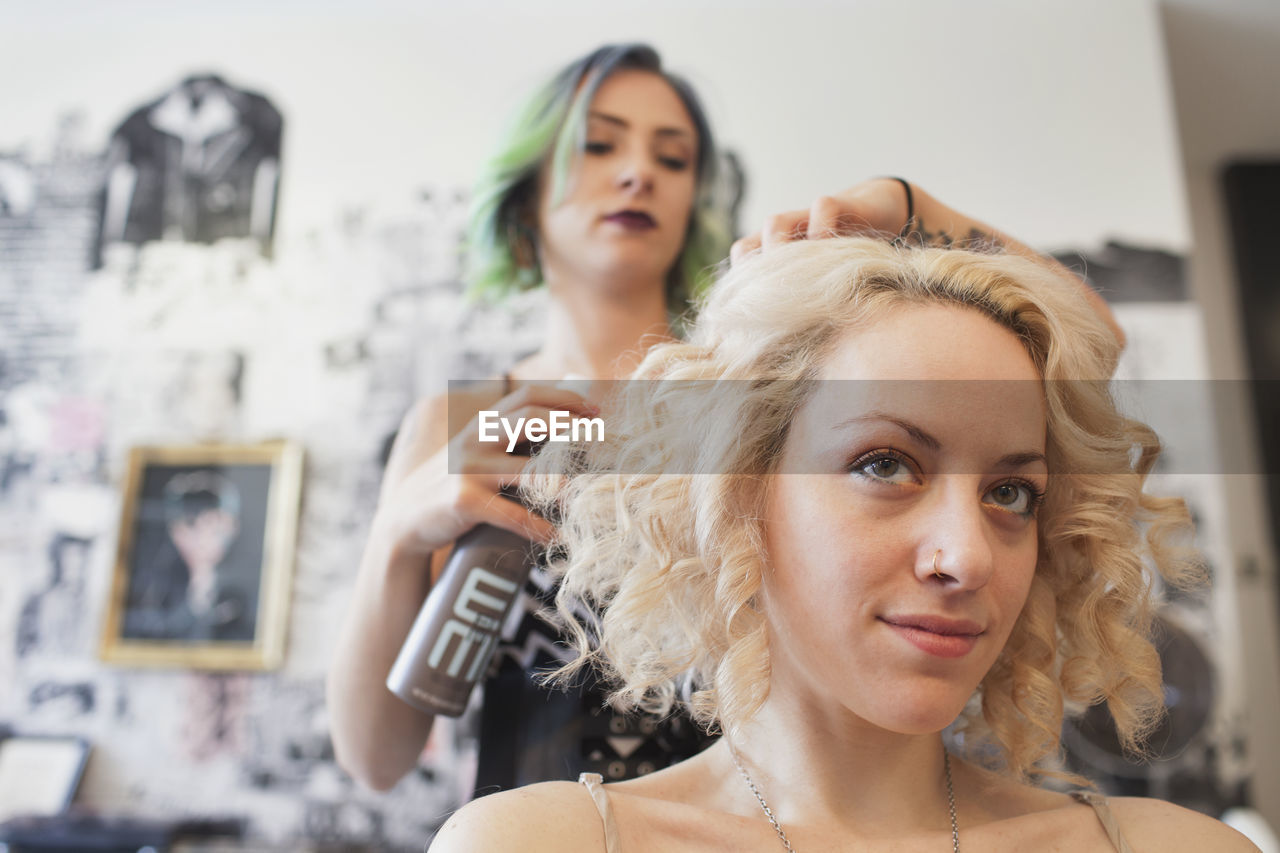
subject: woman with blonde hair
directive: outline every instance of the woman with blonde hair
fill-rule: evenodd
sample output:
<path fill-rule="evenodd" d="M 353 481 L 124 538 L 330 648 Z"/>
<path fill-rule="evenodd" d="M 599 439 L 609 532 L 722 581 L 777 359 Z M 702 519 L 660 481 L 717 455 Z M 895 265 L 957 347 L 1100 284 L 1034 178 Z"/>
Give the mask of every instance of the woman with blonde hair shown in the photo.
<path fill-rule="evenodd" d="M 1211 819 L 1160 801 L 1059 793 L 1029 784 L 1052 774 L 1065 703 L 1106 703 L 1123 738 L 1136 749 L 1163 708 L 1159 662 L 1149 636 L 1154 575 L 1173 585 L 1195 580 L 1173 543 L 1188 523 L 1184 505 L 1142 491 L 1160 447 L 1152 431 L 1118 412 L 1107 390 L 1120 345 L 1074 281 L 1035 259 L 1006 254 L 838 238 L 780 246 L 737 265 L 713 290 L 688 341 L 655 347 L 616 396 L 603 442 L 547 448 L 536 460 L 530 496 L 561 518 L 553 568 L 561 580 L 555 617 L 579 653 L 558 677 L 595 669 L 613 686 L 613 703 L 660 716 L 681 705 L 725 737 L 697 757 L 643 778 L 605 786 L 598 777 L 536 785 L 479 800 L 458 812 L 436 837 L 435 851 L 846 850 L 1252 850 L 1246 839 Z M 940 734 L 953 724 L 961 747 L 952 756 Z"/>

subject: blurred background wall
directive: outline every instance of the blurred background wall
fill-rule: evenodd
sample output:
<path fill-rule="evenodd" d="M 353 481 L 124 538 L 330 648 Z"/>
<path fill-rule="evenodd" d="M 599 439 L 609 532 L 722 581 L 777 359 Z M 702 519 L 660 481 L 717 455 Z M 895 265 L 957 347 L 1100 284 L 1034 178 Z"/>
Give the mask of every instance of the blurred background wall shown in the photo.
<path fill-rule="evenodd" d="M 1175 102 L 1185 190 L 1194 244 L 1188 263 L 1188 276 L 1202 313 L 1210 374 L 1217 379 L 1280 379 L 1280 366 L 1249 365 L 1243 315 L 1259 308 L 1240 292 L 1222 181 L 1224 166 L 1235 161 L 1280 161 L 1280 111 L 1271 82 L 1280 78 L 1280 6 L 1267 0 L 1164 0 L 1159 8 Z M 1276 623 L 1278 506 L 1269 503 L 1263 477 L 1228 477 L 1223 493 L 1231 574 L 1241 582 L 1231 617 L 1241 628 L 1240 669 L 1247 674 L 1248 732 L 1253 755 L 1253 786 L 1256 802 L 1273 827 L 1280 826 L 1280 727 L 1275 709 L 1280 707 L 1279 633 Z M 1243 461 L 1241 470 L 1260 470 L 1261 446 L 1280 444 L 1280 436 L 1255 432 L 1255 411 L 1242 400 L 1225 394 L 1215 407 L 1220 448 Z M 1270 309 L 1263 319 L 1270 328 L 1263 340 L 1280 341 L 1280 316 Z M 1258 244 L 1260 252 L 1275 252 L 1276 242 L 1269 240 Z M 1272 293 L 1280 292 L 1280 280 L 1263 286 Z M 1277 472 L 1271 466 L 1272 496 Z"/>
<path fill-rule="evenodd" d="M 1043 248 L 1090 257 L 1131 336 L 1125 375 L 1144 378 L 1244 377 L 1215 169 L 1230 154 L 1280 150 L 1280 119 L 1266 81 L 1280 78 L 1280 13 L 1268 2 L 951 2 L 772 5 L 658 1 L 608 12 L 576 0 L 532 7 L 504 0 L 473 9 L 392 0 L 197 4 L 52 2 L 9 7 L 0 68 L 0 634 L 0 722 L 23 734 L 81 734 L 94 746 L 76 803 L 106 814 L 243 816 L 259 838 L 417 850 L 465 792 L 475 749 L 466 725 L 439 726 L 419 771 L 386 795 L 362 790 L 335 766 L 327 736 L 322 677 L 372 512 L 384 442 L 414 398 L 457 378 L 490 375 L 533 346 L 540 329 L 537 296 L 496 311 L 461 301 L 457 249 L 468 185 L 510 107 L 548 72 L 604 41 L 649 40 L 704 96 L 721 143 L 735 152 L 747 176 L 743 228 L 871 175 L 898 174 Z M 131 445 L 273 437 L 300 440 L 308 454 L 285 665 L 266 675 L 109 667 L 95 658 L 117 537 L 123 463 Z M 1183 773 L 1205 782 L 1182 799 L 1214 808 L 1251 800 L 1280 825 L 1280 749 L 1267 708 L 1277 707 L 1275 562 L 1258 478 L 1169 477 L 1167 486 L 1192 500 L 1215 579 L 1213 594 L 1178 611 L 1215 666 L 1214 701 Z M 270 241 L 251 235 L 205 243 L 170 233 L 155 241 L 100 246 L 113 161 L 112 133 L 140 106 L 156 101 L 196 74 L 263 95 L 283 119 Z M 1216 426 L 1226 447 L 1256 447 L 1247 410 Z"/>

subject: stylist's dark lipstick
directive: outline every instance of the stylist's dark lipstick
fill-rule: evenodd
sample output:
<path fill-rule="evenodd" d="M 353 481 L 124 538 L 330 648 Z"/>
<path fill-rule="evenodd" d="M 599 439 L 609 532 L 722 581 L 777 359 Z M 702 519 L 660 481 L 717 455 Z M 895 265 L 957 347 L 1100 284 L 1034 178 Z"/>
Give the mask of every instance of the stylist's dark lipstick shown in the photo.
<path fill-rule="evenodd" d="M 925 615 L 904 615 L 879 618 L 901 637 L 923 652 L 939 657 L 952 658 L 962 657 L 972 650 L 984 630 L 976 622 Z"/>
<path fill-rule="evenodd" d="M 657 223 L 650 214 L 639 210 L 626 209 L 604 216 L 605 221 L 613 223 L 629 231 L 639 231 L 650 230 L 657 227 Z"/>

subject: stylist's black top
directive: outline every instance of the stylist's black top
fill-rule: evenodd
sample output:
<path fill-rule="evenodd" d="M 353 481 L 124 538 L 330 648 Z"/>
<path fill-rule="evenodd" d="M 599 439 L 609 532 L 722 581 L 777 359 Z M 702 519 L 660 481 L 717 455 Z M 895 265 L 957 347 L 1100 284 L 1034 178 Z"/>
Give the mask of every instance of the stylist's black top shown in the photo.
<path fill-rule="evenodd" d="M 641 776 L 693 756 L 714 741 L 681 710 L 660 721 L 646 715 L 621 715 L 605 705 L 605 693 L 588 673 L 577 677 L 581 685 L 570 689 L 549 689 L 537 683 L 536 676 L 564 664 L 571 654 L 552 628 L 535 615 L 539 609 L 553 606 L 556 585 L 544 566 L 535 565 L 503 628 L 489 677 L 485 680 L 475 796 L 542 781 L 577 779 L 582 772 L 598 773 L 608 782 Z M 504 395 L 512 390 L 512 379 L 504 375 Z"/>

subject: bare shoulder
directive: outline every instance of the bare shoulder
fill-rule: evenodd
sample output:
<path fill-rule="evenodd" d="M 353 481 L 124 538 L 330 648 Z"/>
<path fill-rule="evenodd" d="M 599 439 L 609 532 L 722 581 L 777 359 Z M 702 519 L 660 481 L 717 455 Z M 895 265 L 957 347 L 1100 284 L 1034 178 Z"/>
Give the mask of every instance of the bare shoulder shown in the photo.
<path fill-rule="evenodd" d="M 464 391 L 438 394 L 418 399 L 406 414 L 402 421 L 398 438 L 409 444 L 428 444 L 441 445 L 449 438 L 451 418 L 456 418 L 460 413 L 459 409 L 471 401 L 463 399 Z M 475 412 L 471 412 L 466 416 L 470 417 Z"/>
<path fill-rule="evenodd" d="M 387 464 L 386 483 L 396 484 L 430 456 L 438 451 L 474 417 L 478 411 L 494 402 L 500 394 L 497 382 L 487 383 L 476 389 L 460 389 L 419 399 L 404 416 L 396 433 Z"/>
<path fill-rule="evenodd" d="M 581 784 L 569 782 L 547 782 L 489 795 L 473 801 L 455 813 L 438 832 L 430 848 L 430 853 L 471 853 L 482 850 L 519 850 L 528 853 L 596 853 L 605 849 L 603 824 L 589 793 Z"/>
<path fill-rule="evenodd" d="M 1125 836 L 1136 848 L 1169 851 L 1202 851 L 1211 850 L 1219 853 L 1257 853 L 1258 848 L 1240 833 L 1220 821 L 1195 811 L 1161 800 L 1135 797 L 1109 799 L 1111 809 Z"/>
<path fill-rule="evenodd" d="M 443 443 L 442 439 L 454 434 L 483 408 L 492 404 L 503 396 L 503 386 L 501 380 L 488 380 L 472 385 L 460 385 L 447 391 L 419 399 L 406 414 L 401 425 L 401 431 L 411 436 L 416 436 L 424 433 L 433 433 L 438 443 Z"/>
<path fill-rule="evenodd" d="M 448 441 L 447 424 L 447 398 L 445 394 L 418 400 L 403 417 L 394 437 L 386 463 L 381 496 L 385 500 L 389 491 L 426 459 Z"/>

